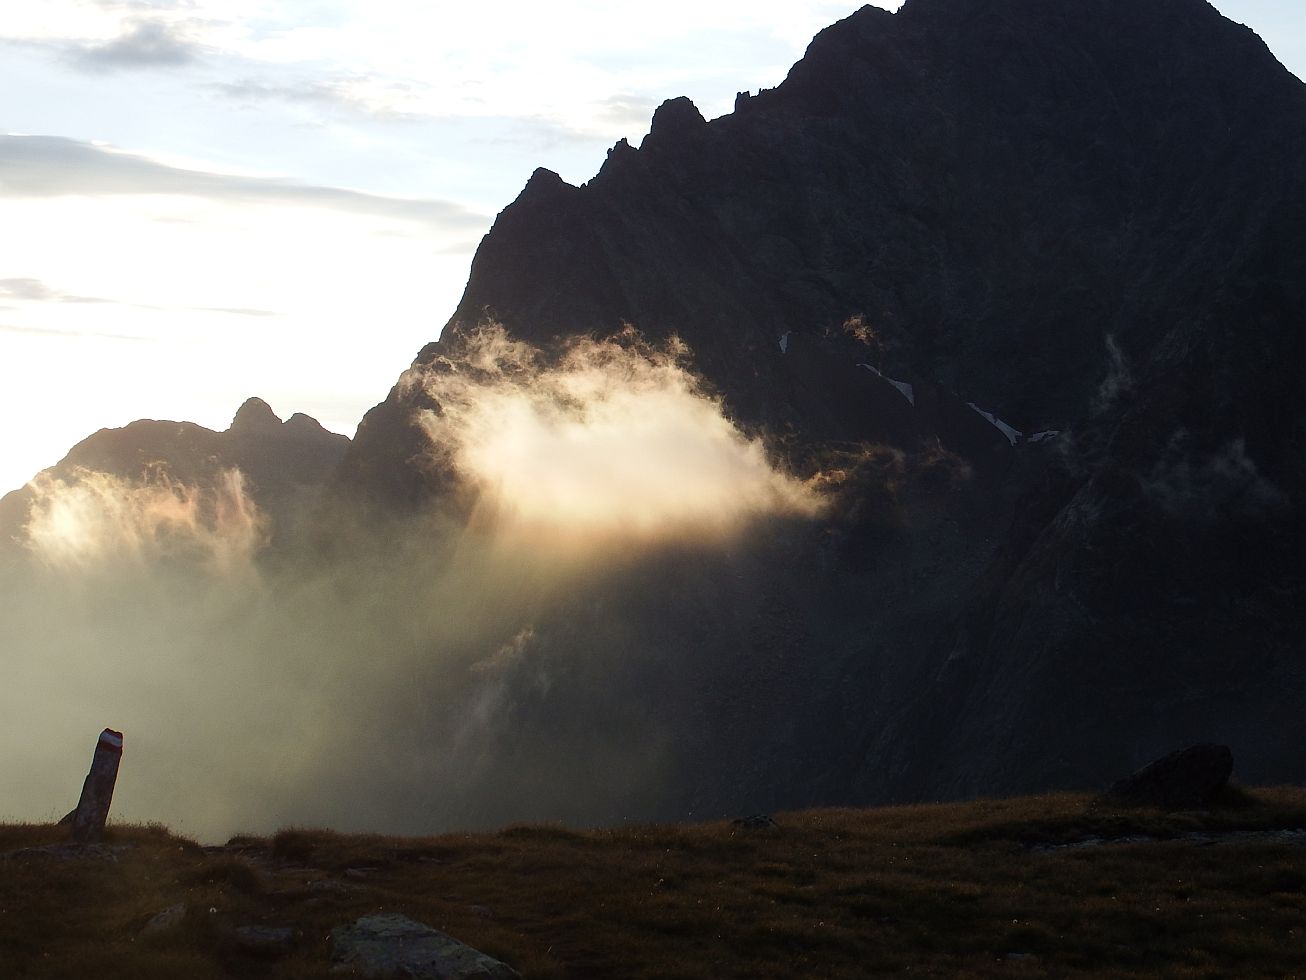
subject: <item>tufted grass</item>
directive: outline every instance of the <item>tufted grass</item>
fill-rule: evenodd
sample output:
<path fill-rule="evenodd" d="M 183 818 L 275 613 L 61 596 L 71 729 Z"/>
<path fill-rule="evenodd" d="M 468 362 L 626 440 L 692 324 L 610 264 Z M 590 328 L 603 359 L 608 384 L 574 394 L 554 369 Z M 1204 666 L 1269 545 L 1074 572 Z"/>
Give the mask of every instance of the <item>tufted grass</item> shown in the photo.
<path fill-rule="evenodd" d="M 878 809 L 823 809 L 776 815 L 777 829 L 741 830 L 725 822 L 580 831 L 556 826 L 515 826 L 493 833 L 397 838 L 291 827 L 269 838 L 246 836 L 208 850 L 158 827 L 113 826 L 105 842 L 113 857 L 68 858 L 24 850 L 65 841 L 65 827 L 0 825 L 0 977 L 204 978 L 208 977 L 330 977 L 329 929 L 378 910 L 403 912 L 513 964 L 527 977 L 580 978 L 864 977 L 892 973 L 938 976 L 1240 977 L 1306 975 L 1306 845 L 1252 838 L 1201 844 L 1183 834 L 1306 828 L 1306 789 L 1255 790 L 1240 806 L 1187 814 L 1112 808 L 1079 794 Z M 243 950 L 234 937 L 237 925 L 292 926 L 297 935 L 289 951 L 273 958 Z M 182 902 L 188 911 L 176 928 L 148 935 L 143 930 L 154 914 Z M 1142 835 L 1156 840 L 1046 851 L 1041 846 Z"/>

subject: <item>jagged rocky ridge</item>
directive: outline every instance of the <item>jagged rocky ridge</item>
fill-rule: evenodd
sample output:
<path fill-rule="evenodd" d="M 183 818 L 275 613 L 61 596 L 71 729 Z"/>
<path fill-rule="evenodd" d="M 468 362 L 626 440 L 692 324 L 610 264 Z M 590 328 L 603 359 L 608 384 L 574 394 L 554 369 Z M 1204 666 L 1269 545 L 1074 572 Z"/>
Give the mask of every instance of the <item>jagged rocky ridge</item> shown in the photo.
<path fill-rule="evenodd" d="M 594 682 L 595 698 L 643 705 L 633 721 L 677 743 L 681 808 L 883 801 L 1098 785 L 1179 744 L 1210 739 L 1233 745 L 1244 780 L 1303 780 L 1305 585 L 1303 343 L 1306 283 L 1306 91 L 1250 30 L 1227 21 L 1203 0 L 908 0 L 896 15 L 869 6 L 822 32 L 779 87 L 738 98 L 734 113 L 708 122 L 687 99 L 664 103 L 639 149 L 620 141 L 595 179 L 577 188 L 540 169 L 477 250 L 467 290 L 443 334 L 417 361 L 456 355 L 469 330 L 489 317 L 534 343 L 633 324 L 649 337 L 682 336 L 733 418 L 809 472 L 851 446 L 891 446 L 907 455 L 868 464 L 839 513 L 811 539 L 777 545 L 790 572 L 759 576 L 746 595 L 701 574 L 670 621 L 642 608 L 617 609 L 666 645 L 695 645 L 700 657 L 624 666 Z M 364 421 L 342 467 L 338 492 L 357 507 L 411 509 L 443 488 L 420 463 L 424 439 L 410 423 L 422 393 L 399 386 Z M 554 627 L 556 644 L 594 627 L 580 610 Z M 1025 436 L 1013 444 L 965 404 L 988 409 Z M 521 723 L 540 732 L 560 722 L 542 702 Z M 853 317 L 876 332 L 869 351 L 842 326 Z M 913 385 L 914 405 L 888 379 Z"/>

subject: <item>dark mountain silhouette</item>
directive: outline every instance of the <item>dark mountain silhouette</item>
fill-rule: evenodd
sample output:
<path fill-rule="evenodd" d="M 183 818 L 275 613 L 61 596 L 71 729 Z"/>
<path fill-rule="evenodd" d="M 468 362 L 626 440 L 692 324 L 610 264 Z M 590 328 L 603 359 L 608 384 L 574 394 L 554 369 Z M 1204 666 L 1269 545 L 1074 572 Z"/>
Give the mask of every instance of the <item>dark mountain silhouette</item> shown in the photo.
<path fill-rule="evenodd" d="M 41 475 L 69 482 L 78 482 L 83 471 L 108 474 L 133 483 L 163 477 L 182 485 L 206 488 L 214 486 L 224 470 L 237 469 L 244 475 L 249 493 L 260 509 L 270 516 L 276 533 L 283 534 L 303 522 L 337 467 L 350 441 L 348 437 L 327 431 L 313 418 L 298 412 L 283 422 L 261 398 L 253 397 L 240 406 L 229 428 L 220 433 L 190 422 L 139 420 L 120 428 L 102 429 L 80 442 L 57 464 Z M 21 537 L 34 496 L 30 485 L 0 497 L 0 540 L 8 544 Z"/>
<path fill-rule="evenodd" d="M 1199 0 L 908 0 L 896 15 L 869 6 L 822 32 L 778 88 L 739 96 L 732 114 L 708 122 L 686 98 L 664 102 L 640 148 L 619 141 L 594 179 L 579 188 L 539 169 L 481 243 L 459 308 L 417 364 L 458 357 L 477 324 L 496 319 L 514 336 L 545 346 L 574 333 L 610 334 L 628 322 L 653 339 L 678 334 L 732 418 L 807 474 L 860 451 L 836 515 L 784 553 L 785 575 L 758 574 L 748 595 L 714 592 L 708 571 L 670 619 L 632 601 L 621 612 L 665 642 L 695 647 L 691 663 L 630 664 L 591 683 L 606 705 L 637 703 L 650 728 L 674 730 L 686 806 L 745 800 L 757 806 L 920 798 L 1097 785 L 1187 741 L 1230 743 L 1246 780 L 1306 779 L 1306 620 L 1304 332 L 1306 309 L 1306 91 L 1253 34 Z M 425 439 L 411 421 L 429 397 L 403 384 L 365 418 L 343 464 L 336 492 L 351 506 L 385 514 L 414 509 L 447 486 L 423 466 Z M 542 703 L 520 723 L 537 731 L 575 723 Z M 555 628 L 581 639 L 597 625 L 579 608 Z M 977 409 L 1006 422 L 1010 438 Z"/>
<path fill-rule="evenodd" d="M 185 423 L 144 421 L 89 437 L 49 473 L 72 481 L 83 468 L 135 480 L 161 462 L 176 481 L 205 485 L 238 466 L 284 542 L 310 513 L 317 519 L 276 554 L 285 599 L 306 565 L 330 584 L 323 648 L 384 677 L 395 646 L 399 694 L 361 700 L 358 755 L 333 757 L 352 801 L 448 826 L 546 818 L 586 822 L 747 813 L 816 804 L 881 802 L 1103 786 L 1170 750 L 1195 742 L 1230 745 L 1244 782 L 1306 781 L 1306 533 L 1302 504 L 1306 475 L 1306 90 L 1253 35 L 1200 0 L 908 0 L 896 15 L 869 6 L 822 32 L 778 88 L 739 96 L 734 113 L 708 122 L 686 98 L 662 104 L 641 147 L 618 142 L 595 179 L 578 188 L 541 169 L 503 212 L 475 255 L 467 290 L 440 338 L 417 355 L 418 371 L 457 370 L 488 320 L 555 357 L 575 335 L 612 336 L 629 323 L 654 343 L 683 337 L 705 390 L 798 477 L 820 477 L 833 505 L 820 519 L 766 519 L 727 548 L 674 543 L 544 592 L 477 574 L 477 547 L 460 548 L 457 523 L 426 519 L 433 504 L 455 514 L 468 501 L 415 418 L 442 408 L 410 374 L 363 421 L 353 443 L 251 399 L 223 434 Z M 268 650 L 324 612 L 309 602 L 274 623 Z M 20 529 L 32 498 L 28 489 L 0 500 L 0 529 Z M 468 609 L 427 609 L 431 580 Z"/>

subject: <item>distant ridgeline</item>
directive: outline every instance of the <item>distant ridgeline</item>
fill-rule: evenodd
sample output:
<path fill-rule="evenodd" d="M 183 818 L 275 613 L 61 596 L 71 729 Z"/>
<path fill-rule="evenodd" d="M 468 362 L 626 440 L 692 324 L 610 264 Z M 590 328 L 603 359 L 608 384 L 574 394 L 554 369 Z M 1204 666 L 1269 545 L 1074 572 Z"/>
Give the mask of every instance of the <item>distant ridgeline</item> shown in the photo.
<path fill-rule="evenodd" d="M 597 175 L 580 188 L 538 169 L 482 242 L 454 316 L 347 444 L 300 415 L 281 425 L 264 405 L 246 406 L 226 434 L 154 421 L 92 436 L 61 463 L 126 472 L 117 448 L 170 455 L 177 473 L 236 464 L 276 513 L 279 499 L 332 478 L 327 533 L 451 507 L 473 528 L 568 507 L 586 517 L 590 456 L 570 474 L 531 477 L 513 505 L 485 506 L 486 486 L 505 494 L 513 458 L 543 471 L 584 441 L 615 460 L 627 433 L 665 422 L 660 448 L 704 445 L 646 505 L 644 471 L 620 491 L 639 505 L 612 518 L 649 539 L 638 509 L 686 522 L 675 495 L 707 507 L 725 484 L 762 519 L 715 549 L 702 541 L 623 551 L 607 575 L 579 576 L 579 535 L 566 539 L 568 586 L 501 627 L 508 637 L 458 677 L 476 685 L 475 711 L 410 709 L 481 753 L 431 805 L 468 800 L 460 820 L 656 818 L 1093 787 L 1183 744 L 1229 744 L 1244 782 L 1306 782 L 1306 339 L 1306 90 L 1252 33 L 1196 0 L 908 0 L 895 15 L 870 5 L 821 32 L 779 87 L 739 96 L 733 113 L 708 122 L 687 98 L 664 102 L 639 148 L 620 140 Z M 509 416 L 534 426 L 512 440 L 500 430 Z M 447 590 L 475 613 L 490 600 Z M 467 725 L 500 718 L 492 737 Z M 491 600 L 523 592 L 514 579 Z"/>
<path fill-rule="evenodd" d="M 213 532 L 216 522 L 244 522 L 253 538 L 246 543 L 258 550 L 302 523 L 340 462 L 350 439 L 324 430 L 317 421 L 298 412 L 283 422 L 261 398 L 250 398 L 239 408 L 229 429 L 219 433 L 190 422 L 139 420 L 119 429 L 102 429 L 74 446 L 62 461 L 41 473 L 27 486 L 0 497 L 0 544 L 11 554 L 41 544 L 29 536 L 61 532 L 64 540 L 43 542 L 61 550 L 55 557 L 77 557 L 97 544 L 87 522 L 112 520 L 116 535 L 194 525 Z M 56 527 L 76 519 L 80 528 Z M 133 522 L 152 526 L 132 528 Z"/>

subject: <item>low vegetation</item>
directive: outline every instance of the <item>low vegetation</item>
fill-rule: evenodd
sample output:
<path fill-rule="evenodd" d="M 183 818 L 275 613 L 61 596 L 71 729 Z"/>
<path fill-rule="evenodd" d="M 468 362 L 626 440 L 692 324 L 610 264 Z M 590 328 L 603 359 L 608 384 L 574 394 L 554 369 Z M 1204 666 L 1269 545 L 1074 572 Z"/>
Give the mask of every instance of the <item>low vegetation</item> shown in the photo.
<path fill-rule="evenodd" d="M 0 825 L 0 976 L 97 978 L 324 977 L 330 975 L 330 930 L 367 913 L 402 912 L 508 962 L 527 977 L 582 978 L 862 977 L 887 973 L 944 976 L 1254 977 L 1306 974 L 1306 834 L 1280 833 L 1306 828 L 1306 789 L 1257 790 L 1225 808 L 1187 813 L 1116 809 L 1079 795 L 879 809 L 824 809 L 776 815 L 775 826 L 738 826 L 727 822 L 578 831 L 552 826 L 517 826 L 493 833 L 396 838 L 297 828 L 207 848 L 153 826 L 112 826 L 103 845 L 80 852 L 66 845 L 66 827 Z M 243 926 L 291 927 L 291 939 L 273 948 L 252 948 L 236 931 Z M 168 921 L 150 924 L 161 912 L 181 907 Z"/>

